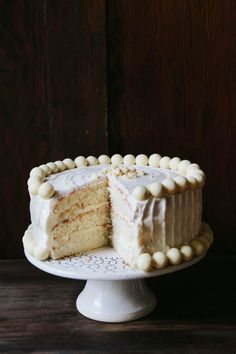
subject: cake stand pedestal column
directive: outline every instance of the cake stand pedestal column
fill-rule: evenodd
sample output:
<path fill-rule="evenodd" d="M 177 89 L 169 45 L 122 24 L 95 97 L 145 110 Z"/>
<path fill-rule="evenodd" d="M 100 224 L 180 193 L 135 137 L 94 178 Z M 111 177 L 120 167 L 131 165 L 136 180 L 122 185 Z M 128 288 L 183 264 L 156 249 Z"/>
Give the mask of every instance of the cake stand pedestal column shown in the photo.
<path fill-rule="evenodd" d="M 84 289 L 77 298 L 76 305 L 79 312 L 90 319 L 107 322 L 122 322 L 134 320 L 143 317 L 153 311 L 156 305 L 156 298 L 147 286 L 144 279 L 135 279 L 133 280 L 88 280 Z"/>

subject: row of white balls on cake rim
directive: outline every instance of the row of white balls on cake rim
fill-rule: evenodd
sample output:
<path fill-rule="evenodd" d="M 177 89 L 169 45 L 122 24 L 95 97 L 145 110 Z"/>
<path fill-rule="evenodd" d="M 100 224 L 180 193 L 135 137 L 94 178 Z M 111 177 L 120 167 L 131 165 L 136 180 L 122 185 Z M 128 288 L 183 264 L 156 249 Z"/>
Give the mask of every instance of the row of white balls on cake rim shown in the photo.
<path fill-rule="evenodd" d="M 193 177 L 190 178 L 182 176 L 178 176 L 172 179 L 168 177 L 161 182 L 154 182 L 147 186 L 140 185 L 135 187 L 132 193 L 133 197 L 137 200 L 142 201 L 148 199 L 150 195 L 154 197 L 159 198 L 165 196 L 183 192 L 187 190 L 195 190 L 201 188 L 204 182 L 199 178 L 199 180 Z"/>
<path fill-rule="evenodd" d="M 140 154 L 135 157 L 134 155 L 128 154 L 123 157 L 119 154 L 115 154 L 111 158 L 106 155 L 101 155 L 97 158 L 93 156 L 89 156 L 86 158 L 83 156 L 79 156 L 74 160 L 67 158 L 62 161 L 50 162 L 39 166 L 32 169 L 30 173 L 30 177 L 28 181 L 29 192 L 34 195 L 38 195 L 45 199 L 49 199 L 54 195 L 55 191 L 52 185 L 48 182 L 44 182 L 46 177 L 54 173 L 62 172 L 67 169 L 72 169 L 78 167 L 82 167 L 100 164 L 112 164 L 116 166 L 123 164 L 127 166 L 138 165 L 156 167 L 175 170 L 181 174 L 186 176 L 187 181 L 179 179 L 176 184 L 185 189 L 188 186 L 195 188 L 204 183 L 205 179 L 205 175 L 198 165 L 187 160 L 181 160 L 177 157 L 171 158 L 167 156 L 162 157 L 158 154 L 153 154 L 149 157 L 143 154 Z M 164 190 L 169 193 L 171 193 L 173 189 L 173 182 L 166 181 L 164 184 Z M 133 194 L 141 194 L 136 192 Z M 157 193 L 155 191 L 153 195 Z"/>
<path fill-rule="evenodd" d="M 171 248 L 166 252 L 159 252 L 161 251 L 156 252 L 152 255 L 148 253 L 142 253 L 137 259 L 136 265 L 138 269 L 146 272 L 150 271 L 154 268 L 161 269 L 165 268 L 169 264 L 174 265 L 178 265 L 184 261 L 191 261 L 194 256 L 199 256 L 203 255 L 203 253 L 207 251 L 210 246 L 213 242 L 213 233 L 210 228 L 206 223 L 204 227 L 201 231 L 198 237 L 191 242 L 190 245 L 183 245 L 179 248 L 175 247 Z"/>

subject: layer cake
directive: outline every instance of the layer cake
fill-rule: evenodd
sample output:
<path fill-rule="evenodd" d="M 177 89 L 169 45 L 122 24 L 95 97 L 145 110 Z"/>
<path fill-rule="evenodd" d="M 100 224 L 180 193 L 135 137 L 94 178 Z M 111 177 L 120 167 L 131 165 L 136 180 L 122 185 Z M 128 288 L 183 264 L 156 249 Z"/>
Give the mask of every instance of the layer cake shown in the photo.
<path fill-rule="evenodd" d="M 115 249 L 125 262 L 131 266 L 146 271 L 156 268 L 164 268 L 168 263 L 177 264 L 183 261 L 191 260 L 194 255 L 198 256 L 205 252 L 213 240 L 212 233 L 208 225 L 202 222 L 202 188 L 206 176 L 197 164 L 193 164 L 189 161 L 153 154 L 148 158 L 144 153 L 135 157 L 129 154 L 124 157 L 117 154 L 110 159 L 107 155 L 101 155 L 98 159 L 92 156 L 85 158 L 80 156 L 74 160 L 69 159 L 48 163 L 35 168 L 31 171 L 28 183 L 31 200 L 30 204 L 31 224 L 23 238 L 24 246 L 30 254 L 41 260 L 49 258 L 57 259 L 67 256 L 72 256 L 90 250 L 110 245 Z"/>

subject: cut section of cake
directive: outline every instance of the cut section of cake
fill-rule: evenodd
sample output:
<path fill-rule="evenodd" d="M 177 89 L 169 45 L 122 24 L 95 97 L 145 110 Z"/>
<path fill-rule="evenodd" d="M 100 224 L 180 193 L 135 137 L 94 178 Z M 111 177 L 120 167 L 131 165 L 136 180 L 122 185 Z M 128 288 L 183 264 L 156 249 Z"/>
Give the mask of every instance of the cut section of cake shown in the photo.
<path fill-rule="evenodd" d="M 186 252 L 193 255 L 201 255 L 212 242 L 212 233 L 209 227 L 202 227 L 202 202 L 201 195 L 205 177 L 198 165 L 176 158 L 172 159 L 154 154 L 148 159 L 145 155 L 140 155 L 135 158 L 131 155 L 127 155 L 123 158 L 117 154 L 110 158 L 104 155 L 98 159 L 91 156 L 86 159 L 80 156 L 74 161 L 70 159 L 46 164 L 32 170 L 29 181 L 31 225 L 23 237 L 24 246 L 29 253 L 41 260 L 49 258 L 57 259 L 67 256 L 72 256 L 87 251 L 109 245 L 113 247 L 126 263 L 133 267 L 137 266 L 143 270 L 150 270 L 152 266 L 159 268 L 166 266 L 167 262 L 175 264 L 184 260 L 190 260 L 191 255 L 186 256 Z M 149 261 L 145 265 L 144 259 Z M 162 256 L 158 255 L 161 251 Z"/>

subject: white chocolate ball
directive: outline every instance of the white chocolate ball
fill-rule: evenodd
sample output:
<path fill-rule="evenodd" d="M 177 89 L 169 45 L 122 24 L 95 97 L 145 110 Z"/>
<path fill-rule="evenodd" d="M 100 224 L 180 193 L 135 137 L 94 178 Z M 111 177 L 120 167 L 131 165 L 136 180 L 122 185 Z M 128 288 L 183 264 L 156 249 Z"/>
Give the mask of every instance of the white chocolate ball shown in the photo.
<path fill-rule="evenodd" d="M 23 242 L 24 244 L 24 248 L 30 255 L 34 256 L 34 251 L 36 246 L 35 242 L 31 241 L 33 242 Z"/>
<path fill-rule="evenodd" d="M 205 177 L 205 175 L 204 171 L 199 169 L 199 171 L 198 169 L 196 173 L 200 174 Z"/>
<path fill-rule="evenodd" d="M 171 161 L 170 157 L 166 156 L 165 156 L 161 158 L 160 161 L 160 168 L 167 169 L 171 168 L 170 167 L 170 159 Z"/>
<path fill-rule="evenodd" d="M 197 170 L 201 170 L 200 169 L 199 165 L 195 163 L 191 163 L 191 164 L 187 166 L 186 171 L 187 175 L 192 175 L 193 173 L 199 171 Z"/>
<path fill-rule="evenodd" d="M 205 251 L 205 247 L 204 247 L 203 243 L 200 242 L 200 241 L 196 239 L 192 241 L 191 244 L 190 244 L 193 249 L 194 253 L 194 255 L 198 256 L 202 255 Z"/>
<path fill-rule="evenodd" d="M 22 239 L 23 243 L 24 249 L 27 250 L 28 253 L 32 255 L 34 254 L 34 250 L 36 245 L 35 240 L 32 236 L 32 233 L 27 229 L 25 232 L 25 233 Z"/>
<path fill-rule="evenodd" d="M 190 190 L 194 190 L 197 189 L 198 185 L 198 183 L 196 179 L 192 176 L 187 176 L 186 179 L 187 177 L 188 185 Z"/>
<path fill-rule="evenodd" d="M 201 231 L 211 231 L 211 228 L 210 227 L 206 222 L 202 221 L 201 227 Z"/>
<path fill-rule="evenodd" d="M 63 162 L 59 160 L 54 163 L 57 165 L 59 171 L 61 171 L 61 172 L 65 170 L 66 166 L 65 166 L 64 162 Z"/>
<path fill-rule="evenodd" d="M 155 252 L 152 257 L 153 262 L 153 266 L 156 268 L 161 269 L 166 267 L 168 263 L 168 259 L 165 253 L 161 252 Z"/>
<path fill-rule="evenodd" d="M 199 187 L 203 186 L 205 182 L 205 176 L 203 174 L 196 172 L 197 173 L 193 173 L 193 177 L 195 178 L 197 182 Z"/>
<path fill-rule="evenodd" d="M 185 175 L 186 173 L 187 168 L 191 163 L 191 162 L 187 160 L 183 160 L 179 163 L 178 168 L 179 173 Z"/>
<path fill-rule="evenodd" d="M 178 170 L 179 163 L 181 162 L 180 158 L 179 157 L 175 157 L 171 159 L 169 163 L 170 169 L 175 170 L 175 171 Z"/>
<path fill-rule="evenodd" d="M 88 156 L 87 159 L 88 165 L 97 165 L 98 163 L 98 159 L 96 157 L 92 156 Z"/>
<path fill-rule="evenodd" d="M 162 185 L 164 188 L 165 192 L 167 192 L 169 194 L 174 194 L 177 190 L 177 186 L 174 180 L 169 178 L 167 178 L 162 181 Z"/>
<path fill-rule="evenodd" d="M 145 166 L 148 165 L 148 157 L 144 154 L 140 154 L 136 156 L 136 160 L 134 161 L 136 161 L 136 165 L 141 165 Z"/>
<path fill-rule="evenodd" d="M 155 183 L 150 184 L 148 188 L 149 188 L 150 193 L 155 197 L 160 198 L 163 196 L 163 188 L 162 184 L 158 182 L 153 182 Z"/>
<path fill-rule="evenodd" d="M 56 164 L 54 162 L 50 162 L 46 164 L 50 169 L 53 174 L 58 172 L 58 168 Z"/>
<path fill-rule="evenodd" d="M 105 155 L 100 155 L 98 158 L 99 164 L 102 164 L 107 165 L 111 163 L 111 160 L 109 156 Z"/>
<path fill-rule="evenodd" d="M 203 236 L 203 235 L 200 236 L 196 239 L 201 242 L 205 247 L 207 249 L 210 247 L 211 243 L 208 239 L 208 238 Z"/>
<path fill-rule="evenodd" d="M 169 261 L 170 264 L 176 265 L 180 264 L 182 260 L 182 256 L 180 250 L 177 248 L 170 248 L 167 252 L 167 257 Z"/>
<path fill-rule="evenodd" d="M 28 188 L 29 192 L 33 195 L 36 196 L 38 193 L 38 191 L 41 185 L 41 182 L 36 180 L 33 180 L 33 181 L 29 183 Z"/>
<path fill-rule="evenodd" d="M 46 260 L 49 256 L 49 251 L 45 248 L 37 247 L 33 250 L 33 254 L 35 258 L 42 261 L 42 260 Z"/>
<path fill-rule="evenodd" d="M 53 187 L 49 182 L 44 182 L 46 183 L 41 184 L 38 190 L 38 195 L 44 199 L 49 199 L 54 195 L 55 191 Z"/>
<path fill-rule="evenodd" d="M 78 156 L 78 158 L 77 156 L 75 160 L 74 160 L 76 167 L 83 167 L 88 165 L 88 162 L 84 156 Z"/>
<path fill-rule="evenodd" d="M 155 153 L 156 154 L 152 154 L 149 158 L 149 166 L 154 167 L 159 167 L 160 165 L 160 161 L 161 157 L 160 155 Z"/>
<path fill-rule="evenodd" d="M 213 242 L 213 232 L 210 230 L 206 230 L 208 231 L 203 231 L 201 232 L 201 236 L 204 236 L 202 237 L 207 238 L 211 245 Z"/>
<path fill-rule="evenodd" d="M 51 174 L 51 169 L 45 164 L 43 164 L 38 167 L 42 169 L 43 169 L 45 173 L 45 176 L 47 176 Z"/>
<path fill-rule="evenodd" d="M 34 175 L 41 177 L 42 179 L 45 178 L 45 173 L 43 169 L 38 167 L 33 168 L 30 172 L 30 176 L 36 176 Z"/>
<path fill-rule="evenodd" d="M 129 166 L 135 165 L 135 156 L 131 154 L 128 154 L 124 156 L 123 161 L 124 165 Z"/>
<path fill-rule="evenodd" d="M 182 257 L 184 261 L 188 261 L 192 260 L 192 259 L 194 256 L 193 248 L 191 246 L 187 245 L 183 245 L 182 247 L 181 245 L 180 251 L 182 255 Z"/>
<path fill-rule="evenodd" d="M 112 165 L 113 165 L 117 166 L 122 164 L 123 162 L 123 157 L 119 154 L 115 154 L 111 157 L 111 161 Z"/>
<path fill-rule="evenodd" d="M 148 253 L 144 253 L 138 256 L 136 264 L 138 269 L 139 269 L 143 271 L 147 271 L 145 272 L 151 271 L 152 267 L 152 258 L 150 254 Z"/>
<path fill-rule="evenodd" d="M 35 182 L 39 182 L 40 184 L 42 183 L 44 179 L 39 176 L 35 175 L 32 176 L 28 179 L 27 184 L 28 186 L 33 183 Z"/>
<path fill-rule="evenodd" d="M 187 179 L 183 176 L 178 176 L 174 178 L 174 180 L 176 184 L 179 191 L 180 192 L 186 191 L 188 188 L 188 183 Z"/>
<path fill-rule="evenodd" d="M 63 160 L 64 166 L 65 164 L 66 169 L 71 169 L 75 168 L 75 163 L 72 159 L 68 158 L 67 158 Z"/>
<path fill-rule="evenodd" d="M 132 194 L 134 198 L 140 201 L 147 199 L 148 195 L 148 192 L 145 186 L 140 186 L 142 185 L 135 187 L 135 189 L 134 189 Z"/>

